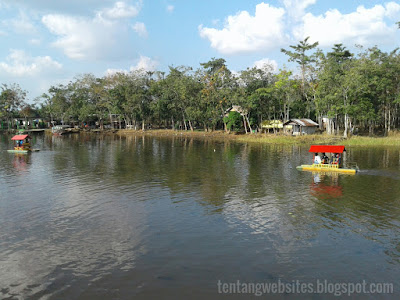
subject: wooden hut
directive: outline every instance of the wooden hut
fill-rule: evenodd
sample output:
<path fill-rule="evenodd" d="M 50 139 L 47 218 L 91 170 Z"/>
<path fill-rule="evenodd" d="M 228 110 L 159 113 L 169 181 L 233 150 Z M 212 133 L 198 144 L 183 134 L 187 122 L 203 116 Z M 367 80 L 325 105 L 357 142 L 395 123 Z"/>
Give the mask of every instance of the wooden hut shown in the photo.
<path fill-rule="evenodd" d="M 294 135 L 299 135 L 314 134 L 319 125 L 317 123 L 310 119 L 291 119 L 289 120 L 283 124 L 284 128 L 286 129 Z M 289 129 L 289 126 L 291 126 L 291 129 Z"/>

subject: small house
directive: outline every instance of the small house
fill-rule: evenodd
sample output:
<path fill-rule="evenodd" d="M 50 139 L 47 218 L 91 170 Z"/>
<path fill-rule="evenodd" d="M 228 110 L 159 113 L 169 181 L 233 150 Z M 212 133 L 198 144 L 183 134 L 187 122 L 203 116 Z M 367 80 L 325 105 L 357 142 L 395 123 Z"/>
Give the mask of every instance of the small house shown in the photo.
<path fill-rule="evenodd" d="M 317 123 L 310 119 L 291 119 L 289 120 L 283 124 L 283 127 L 294 135 L 299 135 L 314 134 L 319 125 Z M 291 129 L 288 127 L 291 126 Z"/>

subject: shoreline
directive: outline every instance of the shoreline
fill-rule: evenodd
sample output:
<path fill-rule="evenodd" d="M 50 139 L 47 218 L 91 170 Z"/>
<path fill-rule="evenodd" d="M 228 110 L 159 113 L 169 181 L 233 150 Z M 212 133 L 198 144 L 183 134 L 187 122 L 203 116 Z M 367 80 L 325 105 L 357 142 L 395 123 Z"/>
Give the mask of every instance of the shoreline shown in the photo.
<path fill-rule="evenodd" d="M 296 136 L 277 134 L 258 133 L 250 134 L 243 134 L 227 133 L 222 130 L 218 130 L 209 132 L 201 131 L 187 131 L 167 129 L 149 129 L 144 131 L 140 130 L 124 129 L 115 129 L 97 130 L 81 130 L 80 133 L 87 134 L 113 135 L 122 136 L 144 136 L 165 138 L 176 137 L 192 138 L 204 140 L 223 141 L 231 141 L 240 143 L 263 144 L 290 145 L 301 145 L 324 144 L 351 146 L 400 146 L 400 133 L 395 132 L 388 136 L 384 137 L 372 136 L 374 137 L 362 136 L 352 136 L 346 139 L 341 136 L 329 135 L 323 133 L 319 134 Z M 47 134 L 51 134 L 51 129 L 41 130 Z M 7 132 L 2 130 L 0 133 L 4 134 Z"/>
<path fill-rule="evenodd" d="M 109 132 L 109 134 L 116 134 L 122 136 L 142 136 L 165 137 L 179 137 L 203 139 L 221 140 L 225 141 L 228 140 L 242 143 L 290 145 L 332 144 L 339 144 L 347 146 L 400 146 L 400 134 L 393 134 L 392 136 L 382 137 L 353 136 L 346 139 L 340 136 L 335 136 L 324 134 L 318 134 L 298 136 L 280 135 L 260 133 L 252 134 L 240 134 L 226 133 L 223 131 L 214 131 L 210 132 L 198 131 L 177 131 L 169 129 L 159 129 L 142 131 L 140 130 L 117 130 L 115 133 Z"/>

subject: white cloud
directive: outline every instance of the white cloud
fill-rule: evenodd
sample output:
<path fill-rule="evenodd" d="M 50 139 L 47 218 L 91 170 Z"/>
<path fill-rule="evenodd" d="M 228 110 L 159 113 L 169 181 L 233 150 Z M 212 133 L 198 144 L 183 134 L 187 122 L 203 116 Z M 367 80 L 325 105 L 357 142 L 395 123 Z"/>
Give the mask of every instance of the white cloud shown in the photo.
<path fill-rule="evenodd" d="M 32 22 L 26 13 L 21 11 L 18 16 L 13 18 L 14 19 L 4 20 L 2 23 L 6 26 L 11 27 L 14 31 L 15 32 L 19 34 L 31 34 L 36 32 L 36 29 Z"/>
<path fill-rule="evenodd" d="M 310 35 L 310 41 L 318 41 L 322 47 L 327 46 L 331 46 L 336 43 L 341 43 L 353 45 L 356 44 L 368 45 L 383 44 L 390 44 L 396 39 L 396 35 L 398 30 L 396 25 L 389 26 L 386 22 L 385 18 L 400 18 L 400 5 L 391 1 L 384 6 L 380 5 L 376 5 L 372 8 L 368 9 L 363 6 L 359 6 L 356 11 L 348 14 L 343 14 L 335 9 L 329 10 L 323 15 L 316 16 L 308 12 L 303 18 L 303 24 L 294 28 L 293 32 L 294 36 L 297 40 L 301 40 Z"/>
<path fill-rule="evenodd" d="M 81 17 L 58 14 L 47 14 L 42 17 L 42 22 L 50 32 L 58 37 L 51 45 L 62 50 L 69 58 L 76 59 L 86 59 L 95 60 L 108 58 L 112 59 L 120 57 L 124 55 L 129 55 L 127 45 L 129 42 L 129 18 L 136 16 L 139 12 L 142 1 L 141 0 L 134 6 L 130 6 L 121 1 L 115 3 L 113 7 L 98 11 L 95 17 L 91 18 L 87 17 Z M 144 34 L 143 28 L 140 34 Z"/>
<path fill-rule="evenodd" d="M 200 37 L 208 39 L 211 43 L 211 47 L 224 54 L 234 54 L 250 52 L 267 51 L 285 44 L 286 38 L 284 32 L 284 20 L 285 10 L 282 8 L 277 8 L 264 3 L 256 5 L 255 15 L 251 16 L 247 11 L 242 11 L 233 16 L 229 16 L 225 21 L 224 29 L 219 29 L 203 27 L 203 25 L 199 26 Z"/>
<path fill-rule="evenodd" d="M 315 15 L 306 11 L 318 0 L 280 0 L 282 7 L 277 7 L 264 3 L 256 4 L 256 13 L 252 15 L 246 11 L 242 11 L 227 17 L 223 28 L 218 28 L 214 21 L 212 27 L 199 26 L 199 33 L 201 37 L 209 40 L 211 47 L 223 54 L 259 53 L 278 49 L 310 36 L 310 42 L 318 41 L 321 47 L 330 47 L 337 43 L 343 43 L 351 46 L 355 44 L 370 45 L 390 45 L 399 40 L 398 35 L 398 26 L 394 23 L 400 20 L 400 4 L 393 1 L 367 8 L 359 6 L 355 11 L 345 14 L 336 9 L 331 9 L 320 15 Z"/>
<path fill-rule="evenodd" d="M 141 22 L 136 22 L 132 27 L 134 31 L 138 33 L 139 36 L 143 37 L 147 37 L 148 35 L 148 34 L 145 24 Z"/>
<path fill-rule="evenodd" d="M 168 11 L 166 12 L 172 13 L 173 12 L 175 7 L 172 5 L 167 5 L 166 10 Z"/>
<path fill-rule="evenodd" d="M 0 62 L 0 72 L 5 73 L 11 76 L 32 76 L 49 72 L 53 72 L 55 69 L 58 70 L 62 68 L 62 65 L 56 61 L 55 61 L 49 56 L 42 56 L 32 57 L 22 50 L 11 50 L 9 55 L 6 59 L 6 62 Z"/>
<path fill-rule="evenodd" d="M 219 19 L 214 19 L 213 21 L 212 19 L 212 24 L 215 26 L 219 25 L 220 21 Z"/>
<path fill-rule="evenodd" d="M 385 15 L 389 18 L 393 20 L 398 21 L 399 20 L 400 6 L 398 3 L 392 2 L 390 2 L 385 4 L 386 12 L 385 10 Z"/>
<path fill-rule="evenodd" d="M 283 3 L 287 11 L 288 15 L 288 19 L 292 22 L 296 22 L 301 20 L 301 19 L 305 14 L 305 10 L 311 5 L 315 4 L 317 0 L 283 0 Z"/>
<path fill-rule="evenodd" d="M 118 73 L 122 73 L 127 74 L 128 72 L 127 70 L 119 69 L 114 69 L 110 68 L 106 70 L 105 75 L 106 76 L 110 76 L 114 75 Z"/>
<path fill-rule="evenodd" d="M 16 6 L 20 7 L 25 10 L 39 12 L 44 13 L 53 13 L 57 12 L 63 14 L 71 13 L 76 14 L 86 14 L 91 12 L 101 7 L 108 7 L 113 5 L 117 1 L 113 0 L 70 0 L 66 1 L 56 0 L 1 0 L 5 5 L 12 6 Z M 138 7 L 135 4 L 134 7 Z"/>
<path fill-rule="evenodd" d="M 42 18 L 43 24 L 54 34 L 60 37 L 53 43 L 53 46 L 62 49 L 67 56 L 74 59 L 81 59 L 88 58 L 91 54 L 94 55 L 108 47 L 112 40 L 110 34 L 112 33 L 112 29 L 109 24 L 98 19 L 92 20 L 84 18 L 80 18 L 60 15 L 47 15 Z"/>
<path fill-rule="evenodd" d="M 129 70 L 119 69 L 107 69 L 106 74 L 107 75 L 113 75 L 117 73 L 121 73 L 128 74 L 129 72 L 140 71 L 156 71 L 158 65 L 159 65 L 158 61 L 152 59 L 146 56 L 140 56 L 140 57 L 136 65 L 130 67 Z"/>
<path fill-rule="evenodd" d="M 108 8 L 103 10 L 99 12 L 99 16 L 104 17 L 108 19 L 116 19 L 129 18 L 136 17 L 139 13 L 141 9 L 142 5 L 142 0 L 138 1 L 135 6 L 131 6 L 126 3 L 122 1 L 120 1 L 116 2 L 112 8 Z"/>
<path fill-rule="evenodd" d="M 133 71 L 138 70 L 151 71 L 155 71 L 159 63 L 157 61 L 150 58 L 146 56 L 140 56 L 140 58 L 137 64 L 136 65 L 131 67 L 130 70 Z"/>
<path fill-rule="evenodd" d="M 32 45 L 33 45 L 37 46 L 41 44 L 41 40 L 39 39 L 32 39 L 28 41 L 30 42 L 29 43 Z"/>
<path fill-rule="evenodd" d="M 267 58 L 263 58 L 263 59 L 256 61 L 253 66 L 259 69 L 268 71 L 273 72 L 279 71 L 278 70 L 278 65 L 276 61 L 275 60 L 271 60 Z"/>

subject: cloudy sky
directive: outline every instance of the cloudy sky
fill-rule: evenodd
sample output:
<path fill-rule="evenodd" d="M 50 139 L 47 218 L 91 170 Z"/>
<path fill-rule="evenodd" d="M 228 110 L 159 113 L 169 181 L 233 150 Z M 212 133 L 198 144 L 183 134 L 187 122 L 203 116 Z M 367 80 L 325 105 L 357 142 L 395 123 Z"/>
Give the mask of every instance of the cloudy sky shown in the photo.
<path fill-rule="evenodd" d="M 104 0 L 0 0 L 0 84 L 16 83 L 29 92 L 28 96 L 31 100 L 47 90 L 52 85 L 67 83 L 79 74 L 92 73 L 100 77 L 119 70 L 132 70 L 140 68 L 167 71 L 169 66 L 183 65 L 198 68 L 200 63 L 208 61 L 213 57 L 226 59 L 230 70 L 237 71 L 268 62 L 279 68 L 288 63 L 286 57 L 280 53 L 280 48 L 287 48 L 310 35 L 310 42 L 318 41 L 322 50 L 328 50 L 336 43 L 342 43 L 352 50 L 357 43 L 367 47 L 376 45 L 387 52 L 400 46 L 400 31 L 396 23 L 400 18 L 400 1 L 344 0 L 331 1 L 325 0 L 276 0 L 272 1 L 238 0 Z"/>

